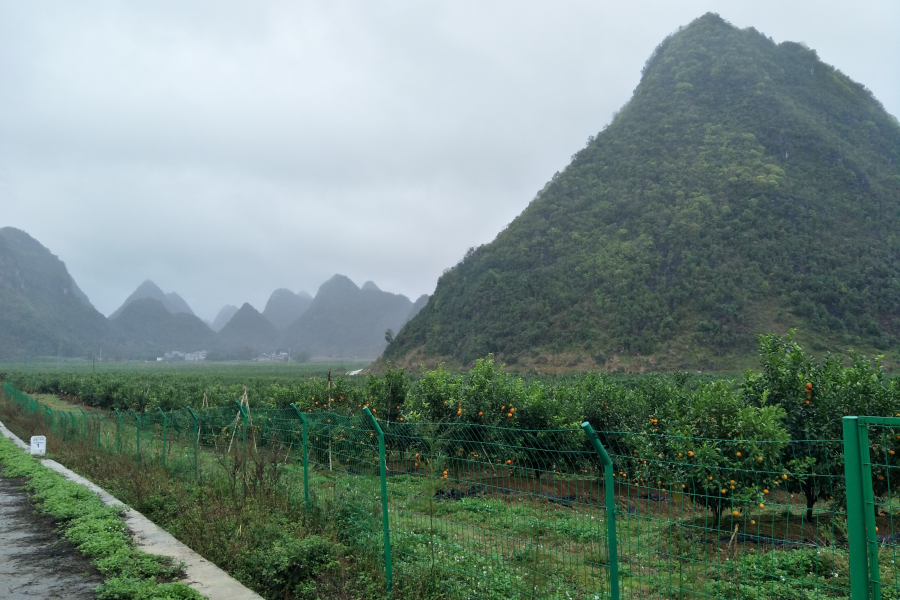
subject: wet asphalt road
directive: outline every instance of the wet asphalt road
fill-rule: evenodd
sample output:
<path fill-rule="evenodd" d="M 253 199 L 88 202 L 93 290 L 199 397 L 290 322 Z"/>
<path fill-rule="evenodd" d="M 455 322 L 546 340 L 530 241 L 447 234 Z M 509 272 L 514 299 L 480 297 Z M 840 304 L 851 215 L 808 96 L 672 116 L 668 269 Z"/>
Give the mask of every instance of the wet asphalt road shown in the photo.
<path fill-rule="evenodd" d="M 4 600 L 48 600 L 65 599 L 78 600 L 95 598 L 95 589 L 103 579 L 91 568 L 89 560 L 84 557 L 67 542 L 54 533 L 54 524 L 48 516 L 36 514 L 26 494 L 21 490 L 22 480 L 0 478 L 0 597 Z"/>

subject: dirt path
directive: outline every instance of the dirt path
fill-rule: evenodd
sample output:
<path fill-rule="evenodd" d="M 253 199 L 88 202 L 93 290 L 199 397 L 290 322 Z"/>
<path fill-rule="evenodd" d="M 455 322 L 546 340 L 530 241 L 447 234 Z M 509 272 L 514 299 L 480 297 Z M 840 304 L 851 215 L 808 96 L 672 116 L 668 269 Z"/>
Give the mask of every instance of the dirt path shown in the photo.
<path fill-rule="evenodd" d="M 95 598 L 94 590 L 102 581 L 87 559 L 55 533 L 52 519 L 46 515 L 34 514 L 34 507 L 21 487 L 25 480 L 0 478 L 0 597 L 6 600 L 63 599 L 83 600 Z"/>

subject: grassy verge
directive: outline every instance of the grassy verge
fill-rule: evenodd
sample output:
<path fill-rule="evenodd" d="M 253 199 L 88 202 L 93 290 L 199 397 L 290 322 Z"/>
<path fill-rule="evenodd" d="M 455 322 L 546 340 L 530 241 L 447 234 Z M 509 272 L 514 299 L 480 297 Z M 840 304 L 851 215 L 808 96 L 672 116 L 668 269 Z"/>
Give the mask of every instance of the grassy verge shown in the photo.
<path fill-rule="evenodd" d="M 59 523 L 62 536 L 88 557 L 106 579 L 98 589 L 97 597 L 103 600 L 200 600 L 202 596 L 184 584 L 171 581 L 182 575 L 182 566 L 174 563 L 170 558 L 151 555 L 134 548 L 120 509 L 105 506 L 95 494 L 83 486 L 69 481 L 57 473 L 45 467 L 5 438 L 0 438 L 0 461 L 3 477 L 23 477 L 28 479 L 27 489 L 32 500 L 39 510 L 50 515 Z"/>
<path fill-rule="evenodd" d="M 284 494 L 282 477 L 287 466 L 265 454 L 254 455 L 246 465 L 247 487 L 241 481 L 245 465 L 234 461 L 234 456 L 204 453 L 200 478 L 194 480 L 177 466 L 180 452 L 172 449 L 169 469 L 146 457 L 139 466 L 132 451 L 115 452 L 115 438 L 103 442 L 108 452 L 98 453 L 96 435 L 63 437 L 50 429 L 42 418 L 23 413 L 9 401 L 0 400 L 0 419 L 14 434 L 47 436 L 51 457 L 101 486 L 253 590 L 268 599 L 319 600 L 374 600 L 386 597 L 377 544 L 372 548 L 371 535 L 359 535 L 361 523 L 368 524 L 369 504 L 362 508 L 346 503 L 306 516 L 295 495 Z M 103 596 L 107 598 L 156 598 L 149 596 Z M 24 460 L 40 465 L 16 449 Z"/>

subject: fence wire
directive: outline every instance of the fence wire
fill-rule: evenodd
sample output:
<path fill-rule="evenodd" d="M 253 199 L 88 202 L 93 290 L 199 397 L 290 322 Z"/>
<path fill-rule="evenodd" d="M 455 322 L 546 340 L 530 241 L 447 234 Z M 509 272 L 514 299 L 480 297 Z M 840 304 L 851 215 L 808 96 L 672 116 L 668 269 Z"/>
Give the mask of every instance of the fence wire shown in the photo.
<path fill-rule="evenodd" d="M 534 430 L 461 423 L 412 423 L 369 418 L 363 405 L 326 411 L 251 408 L 239 405 L 165 412 L 53 410 L 6 384 L 3 394 L 25 411 L 37 414 L 60 439 L 90 441 L 102 452 L 127 455 L 143 466 L 163 466 L 175 477 L 194 479 L 228 477 L 237 492 L 253 485 L 267 465 L 283 465 L 282 491 L 311 518 L 331 519 L 343 543 L 372 555 L 383 567 L 386 586 L 424 580 L 437 582 L 448 598 L 526 599 L 675 598 L 768 599 L 849 598 L 851 569 L 844 450 L 841 440 L 726 440 L 626 432 L 597 432 L 612 462 L 612 477 L 583 429 Z M 900 517 L 899 426 L 870 426 L 871 506 L 877 534 L 866 549 L 875 556 L 882 598 L 900 598 L 896 561 L 900 537 L 896 524 Z M 617 525 L 610 539 L 610 519 Z"/>

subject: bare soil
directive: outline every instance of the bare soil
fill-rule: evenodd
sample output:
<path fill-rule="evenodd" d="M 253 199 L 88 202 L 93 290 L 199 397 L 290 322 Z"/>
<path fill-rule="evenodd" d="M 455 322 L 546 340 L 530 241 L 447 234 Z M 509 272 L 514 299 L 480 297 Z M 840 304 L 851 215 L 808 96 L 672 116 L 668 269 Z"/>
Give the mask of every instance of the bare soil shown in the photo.
<path fill-rule="evenodd" d="M 54 522 L 49 516 L 37 513 L 34 506 L 22 489 L 25 479 L 0 479 L 0 597 L 6 600 L 61 599 L 81 600 L 95 598 L 95 588 L 104 580 L 85 557 L 54 531 Z"/>

